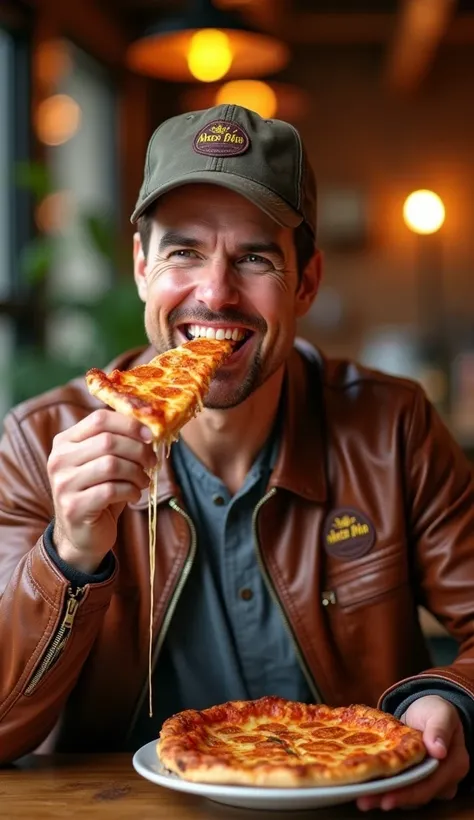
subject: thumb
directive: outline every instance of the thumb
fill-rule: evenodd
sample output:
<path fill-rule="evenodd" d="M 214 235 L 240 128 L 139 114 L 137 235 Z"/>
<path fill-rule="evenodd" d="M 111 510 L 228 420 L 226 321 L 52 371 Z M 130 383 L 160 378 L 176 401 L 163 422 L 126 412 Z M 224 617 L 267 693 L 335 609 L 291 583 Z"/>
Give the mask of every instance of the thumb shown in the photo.
<path fill-rule="evenodd" d="M 446 702 L 428 716 L 423 734 L 423 740 L 429 754 L 435 758 L 442 759 L 446 757 L 447 751 L 450 746 L 457 724 L 457 714 L 455 708 L 452 704 Z"/>

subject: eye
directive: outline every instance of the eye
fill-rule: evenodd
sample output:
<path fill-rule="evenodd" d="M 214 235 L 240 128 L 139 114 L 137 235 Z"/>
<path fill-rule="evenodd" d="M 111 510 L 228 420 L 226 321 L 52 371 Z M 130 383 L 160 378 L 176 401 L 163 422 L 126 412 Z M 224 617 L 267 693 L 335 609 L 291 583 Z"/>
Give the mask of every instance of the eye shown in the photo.
<path fill-rule="evenodd" d="M 191 249 L 178 249 L 173 251 L 169 255 L 169 257 L 175 257 L 184 259 L 196 257 L 197 255 L 195 251 Z"/>
<path fill-rule="evenodd" d="M 264 257 L 257 254 L 248 254 L 240 260 L 239 264 L 247 265 L 248 266 L 266 270 L 273 269 L 274 267 L 273 263 L 268 259 Z"/>

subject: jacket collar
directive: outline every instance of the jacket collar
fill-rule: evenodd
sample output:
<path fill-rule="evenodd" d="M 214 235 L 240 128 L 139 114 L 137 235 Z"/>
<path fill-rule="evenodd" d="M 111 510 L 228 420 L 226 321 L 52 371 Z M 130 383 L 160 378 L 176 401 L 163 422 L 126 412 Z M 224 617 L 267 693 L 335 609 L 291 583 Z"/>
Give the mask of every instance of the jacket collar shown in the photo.
<path fill-rule="evenodd" d="M 314 502 L 324 502 L 327 496 L 327 486 L 325 464 L 325 451 L 323 439 L 323 422 L 322 360 L 319 353 L 306 342 L 298 340 L 290 356 L 286 370 L 282 398 L 282 432 L 279 452 L 269 485 L 283 488 Z"/>
<path fill-rule="evenodd" d="M 322 379 L 323 357 L 311 346 L 302 340 L 297 340 L 286 367 L 282 396 L 281 437 L 279 451 L 270 481 L 270 487 L 279 487 L 301 496 L 309 501 L 323 503 L 327 497 L 327 488 L 323 434 L 324 426 Z M 180 491 L 171 466 L 171 462 L 163 448 L 161 468 L 158 475 L 157 503 L 161 503 L 173 497 L 180 496 Z M 118 360 L 118 366 L 132 367 L 148 362 L 156 354 L 150 346 L 133 361 Z M 144 489 L 138 503 L 128 505 L 133 509 L 145 509 L 148 504 L 148 489 Z"/>

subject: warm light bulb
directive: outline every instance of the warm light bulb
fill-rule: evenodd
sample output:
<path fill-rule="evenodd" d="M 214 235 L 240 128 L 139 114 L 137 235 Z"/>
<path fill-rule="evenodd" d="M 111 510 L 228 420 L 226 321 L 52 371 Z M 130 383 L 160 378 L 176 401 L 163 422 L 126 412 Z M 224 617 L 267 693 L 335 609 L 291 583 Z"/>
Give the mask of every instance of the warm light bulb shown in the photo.
<path fill-rule="evenodd" d="M 277 109 L 277 97 L 274 90 L 267 84 L 263 82 L 254 80 L 243 80 L 239 81 L 232 81 L 224 84 L 217 92 L 215 100 L 216 104 L 236 104 L 251 109 L 266 119 L 274 117 Z"/>
<path fill-rule="evenodd" d="M 40 103 L 36 112 L 35 122 L 37 134 L 40 141 L 48 145 L 59 145 L 67 141 L 75 134 L 79 127 L 81 118 L 81 109 L 77 102 L 69 96 L 61 94 L 55 94 L 45 99 Z"/>
<path fill-rule="evenodd" d="M 197 32 L 192 36 L 187 58 L 188 66 L 191 73 L 196 79 L 206 82 L 216 81 L 224 77 L 231 67 L 233 55 L 229 43 L 229 38 L 225 33 L 216 29 L 204 29 Z"/>
<path fill-rule="evenodd" d="M 445 209 L 441 198 L 434 192 L 427 190 L 417 190 L 409 195 L 405 201 L 403 208 L 403 217 L 406 224 L 411 230 L 419 234 L 432 234 L 439 230 L 443 224 L 445 219 Z"/>

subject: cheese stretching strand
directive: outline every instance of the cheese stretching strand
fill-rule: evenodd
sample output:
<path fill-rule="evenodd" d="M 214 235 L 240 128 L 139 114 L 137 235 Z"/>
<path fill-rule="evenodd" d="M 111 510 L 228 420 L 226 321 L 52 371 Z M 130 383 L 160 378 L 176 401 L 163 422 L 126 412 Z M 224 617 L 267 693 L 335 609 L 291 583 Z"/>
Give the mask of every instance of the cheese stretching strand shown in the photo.
<path fill-rule="evenodd" d="M 86 382 L 89 392 L 117 411 L 135 418 L 150 429 L 153 439 L 153 448 L 158 461 L 150 473 L 148 512 L 150 580 L 150 606 L 148 664 L 149 714 L 152 718 L 152 666 L 155 565 L 157 510 L 157 488 L 161 457 L 160 447 L 164 443 L 168 457 L 172 442 L 176 440 L 182 427 L 203 408 L 204 397 L 218 368 L 230 355 L 234 346 L 231 340 L 197 338 L 155 357 L 151 362 L 125 371 L 113 370 L 109 375 L 96 368 L 90 369 L 86 375 Z"/>

